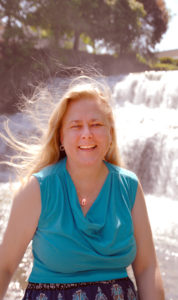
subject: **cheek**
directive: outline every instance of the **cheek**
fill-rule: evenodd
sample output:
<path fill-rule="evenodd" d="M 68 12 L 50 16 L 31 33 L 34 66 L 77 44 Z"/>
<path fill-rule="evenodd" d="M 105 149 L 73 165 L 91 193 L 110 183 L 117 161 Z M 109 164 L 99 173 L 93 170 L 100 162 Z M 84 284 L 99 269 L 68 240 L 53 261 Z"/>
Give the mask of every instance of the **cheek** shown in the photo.
<path fill-rule="evenodd" d="M 111 135 L 109 131 L 110 130 L 106 130 L 102 132 L 101 132 L 99 136 L 100 139 L 103 145 L 108 146 L 109 146 L 112 140 Z"/>
<path fill-rule="evenodd" d="M 61 137 L 64 145 L 68 146 L 69 144 L 71 147 L 71 144 L 75 144 L 77 140 L 77 134 L 75 132 L 69 131 L 64 131 Z"/>

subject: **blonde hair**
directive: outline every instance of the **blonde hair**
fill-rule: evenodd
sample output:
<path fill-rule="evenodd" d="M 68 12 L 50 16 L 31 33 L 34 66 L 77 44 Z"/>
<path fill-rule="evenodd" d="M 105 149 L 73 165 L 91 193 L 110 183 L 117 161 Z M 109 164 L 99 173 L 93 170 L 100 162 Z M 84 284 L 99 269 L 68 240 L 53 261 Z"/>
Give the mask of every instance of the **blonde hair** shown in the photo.
<path fill-rule="evenodd" d="M 18 151 L 18 154 L 14 156 L 8 164 L 18 169 L 21 178 L 29 178 L 32 174 L 37 172 L 47 166 L 55 163 L 62 159 L 65 155 L 65 152 L 60 151 L 60 131 L 63 118 L 69 104 L 73 101 L 81 99 L 86 97 L 93 100 L 98 101 L 103 112 L 106 116 L 112 129 L 112 143 L 106 156 L 105 159 L 109 162 L 116 165 L 121 166 L 122 164 L 117 144 L 116 131 L 114 122 L 114 118 L 111 106 L 109 102 L 111 98 L 111 94 L 107 84 L 91 78 L 87 76 L 79 76 L 70 83 L 66 92 L 59 98 L 59 90 L 55 90 L 54 88 L 38 87 L 30 100 L 25 97 L 25 106 L 22 107 L 22 112 L 27 114 L 37 129 L 36 134 L 30 137 L 30 142 L 19 140 L 13 135 L 7 123 L 5 127 L 8 137 L 3 135 L 4 140 L 14 149 Z M 46 107 L 48 111 L 44 111 Z"/>

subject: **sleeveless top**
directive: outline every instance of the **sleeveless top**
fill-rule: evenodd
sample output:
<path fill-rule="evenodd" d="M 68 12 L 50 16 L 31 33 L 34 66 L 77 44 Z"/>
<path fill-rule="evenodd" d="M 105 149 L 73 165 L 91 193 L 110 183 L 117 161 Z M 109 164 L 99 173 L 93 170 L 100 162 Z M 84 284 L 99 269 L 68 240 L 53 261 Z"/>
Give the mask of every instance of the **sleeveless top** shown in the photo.
<path fill-rule="evenodd" d="M 132 220 L 131 211 L 134 204 L 138 182 L 136 175 L 132 172 L 104 161 L 109 171 L 106 179 L 97 198 L 84 217 L 81 209 L 74 184 L 70 175 L 66 168 L 66 158 L 53 165 L 46 167 L 38 173 L 34 174 L 38 181 L 40 186 L 42 208 L 37 228 L 33 238 L 32 244 L 33 258 L 34 256 L 33 267 L 29 279 L 30 282 L 43 283 L 63 283 L 86 282 L 107 280 L 126 277 L 127 273 L 126 269 L 134 260 L 136 253 L 136 245 Z"/>

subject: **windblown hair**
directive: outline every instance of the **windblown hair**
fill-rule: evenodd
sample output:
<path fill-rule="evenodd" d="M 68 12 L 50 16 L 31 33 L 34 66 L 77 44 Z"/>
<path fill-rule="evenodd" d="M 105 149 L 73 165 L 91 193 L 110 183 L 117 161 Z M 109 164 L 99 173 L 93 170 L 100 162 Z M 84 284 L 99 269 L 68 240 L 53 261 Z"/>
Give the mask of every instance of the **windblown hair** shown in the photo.
<path fill-rule="evenodd" d="M 60 150 L 60 132 L 64 115 L 70 102 L 81 99 L 86 97 L 96 101 L 100 104 L 100 107 L 108 120 L 112 130 L 112 143 L 105 158 L 110 163 L 121 166 L 122 164 L 117 144 L 116 132 L 113 113 L 110 103 L 111 94 L 107 84 L 104 84 L 98 80 L 93 79 L 87 76 L 79 76 L 70 82 L 66 91 L 65 91 L 61 97 L 59 90 L 52 87 L 38 87 L 31 98 L 31 99 L 24 98 L 24 104 L 21 110 L 23 113 L 28 115 L 35 128 L 35 134 L 27 137 L 23 141 L 14 136 L 9 127 L 7 122 L 5 126 L 7 135 L 1 135 L 8 145 L 17 151 L 17 154 L 12 157 L 11 161 L 6 164 L 16 168 L 21 178 L 29 178 L 34 173 L 49 165 L 53 164 L 64 158 L 65 152 Z"/>

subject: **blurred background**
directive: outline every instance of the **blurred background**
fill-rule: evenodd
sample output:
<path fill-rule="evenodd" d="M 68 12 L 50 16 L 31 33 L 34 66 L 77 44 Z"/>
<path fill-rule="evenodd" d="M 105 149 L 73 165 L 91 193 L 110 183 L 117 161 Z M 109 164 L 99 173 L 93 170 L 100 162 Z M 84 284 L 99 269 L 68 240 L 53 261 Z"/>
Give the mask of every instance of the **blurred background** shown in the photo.
<path fill-rule="evenodd" d="M 96 69 L 103 74 L 112 92 L 112 106 L 114 111 L 120 150 L 127 167 L 135 172 L 139 177 L 144 189 L 148 211 L 150 218 L 155 244 L 165 288 L 166 300 L 178 300 L 177 280 L 178 276 L 178 227 L 178 120 L 177 116 L 178 104 L 178 39 L 176 38 L 178 25 L 178 0 L 35 0 L 0 0 L 0 131 L 4 132 L 4 120 L 9 119 L 9 126 L 14 134 L 23 139 L 28 137 L 30 143 L 30 136 L 36 132 L 35 126 L 25 114 L 20 112 L 17 105 L 22 95 L 28 96 L 32 95 L 34 88 L 38 83 L 43 82 L 50 87 L 54 86 L 60 94 L 65 82 L 72 76 L 78 74 L 78 66 L 82 67 L 90 73 Z M 0 164 L 0 242 L 6 226 L 13 195 L 12 187 L 17 185 L 12 170 Z M 30 244 L 9 287 L 5 300 L 21 299 L 26 285 L 31 266 L 31 246 Z M 11 158 L 14 152 L 1 138 L 0 145 L 0 160 Z"/>
<path fill-rule="evenodd" d="M 28 94 L 31 90 L 31 85 L 56 74 L 64 76 L 55 62 L 69 67 L 87 64 L 96 66 L 106 75 L 115 75 L 120 73 L 137 72 L 147 70 L 173 70 L 178 68 L 178 52 L 156 53 L 163 50 L 178 50 L 177 40 L 175 36 L 177 23 L 178 0 L 92 0 L 55 0 L 51 1 L 43 0 L 0 0 L 0 96 L 0 112 L 16 112 L 16 102 L 21 93 Z"/>

